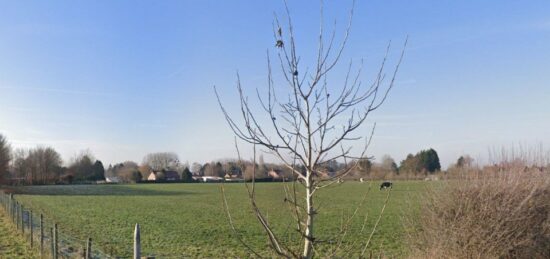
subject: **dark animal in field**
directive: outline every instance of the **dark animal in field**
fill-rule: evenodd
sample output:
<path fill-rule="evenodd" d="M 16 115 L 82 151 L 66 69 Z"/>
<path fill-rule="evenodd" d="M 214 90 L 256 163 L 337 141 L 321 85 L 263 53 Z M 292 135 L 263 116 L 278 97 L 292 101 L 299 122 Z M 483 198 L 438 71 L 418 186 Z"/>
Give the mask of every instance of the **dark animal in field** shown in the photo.
<path fill-rule="evenodd" d="M 388 181 L 383 182 L 380 186 L 380 190 L 389 188 L 392 189 L 393 183 Z"/>

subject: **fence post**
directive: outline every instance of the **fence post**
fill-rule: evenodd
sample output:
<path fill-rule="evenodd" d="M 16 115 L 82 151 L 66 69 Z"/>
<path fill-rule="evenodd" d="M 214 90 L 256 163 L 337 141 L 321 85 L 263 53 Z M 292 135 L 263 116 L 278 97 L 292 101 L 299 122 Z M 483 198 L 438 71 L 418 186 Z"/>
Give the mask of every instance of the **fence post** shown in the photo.
<path fill-rule="evenodd" d="M 90 238 L 88 238 L 87 243 L 86 250 L 85 259 L 89 259 L 93 258 L 91 257 L 92 251 L 91 253 L 92 245 L 92 239 Z"/>
<path fill-rule="evenodd" d="M 10 202 L 9 206 L 10 204 L 10 210 L 9 208 L 10 212 L 10 215 L 12 218 L 13 221 L 13 193 L 11 193 L 10 196 Z"/>
<path fill-rule="evenodd" d="M 31 248 L 33 248 L 33 223 L 32 212 L 30 209 L 28 212 L 29 225 L 30 241 Z"/>
<path fill-rule="evenodd" d="M 16 229 L 19 230 L 19 225 L 20 221 L 19 220 L 20 209 L 20 205 L 16 200 L 16 205 L 15 207 L 16 213 L 14 221 L 16 222 Z"/>
<path fill-rule="evenodd" d="M 54 232 L 53 228 L 50 228 L 50 246 L 51 244 L 50 248 L 51 254 L 53 259 L 56 259 L 56 254 L 54 253 L 55 249 L 54 240 Z"/>
<path fill-rule="evenodd" d="M 15 225 L 16 223 L 17 230 L 18 228 L 17 215 L 18 211 L 17 208 L 17 204 L 18 204 L 16 200 L 14 198 L 13 207 L 13 214 L 12 221 Z"/>
<path fill-rule="evenodd" d="M 141 258 L 141 254 L 140 235 L 140 228 L 139 224 L 136 224 L 135 226 L 134 239 L 134 259 L 139 259 Z"/>
<path fill-rule="evenodd" d="M 56 259 L 58 258 L 58 227 L 56 222 L 54 225 L 53 234 L 53 238 L 54 244 L 53 242 L 54 247 L 53 252 L 53 258 Z"/>
<path fill-rule="evenodd" d="M 21 232 L 24 238 L 25 231 L 24 214 L 24 208 L 21 203 L 20 206 L 20 214 L 21 228 Z"/>
<path fill-rule="evenodd" d="M 40 227 L 39 225 L 40 231 L 40 254 L 41 258 L 43 258 L 44 246 L 44 236 L 43 219 L 43 214 L 40 214 Z"/>

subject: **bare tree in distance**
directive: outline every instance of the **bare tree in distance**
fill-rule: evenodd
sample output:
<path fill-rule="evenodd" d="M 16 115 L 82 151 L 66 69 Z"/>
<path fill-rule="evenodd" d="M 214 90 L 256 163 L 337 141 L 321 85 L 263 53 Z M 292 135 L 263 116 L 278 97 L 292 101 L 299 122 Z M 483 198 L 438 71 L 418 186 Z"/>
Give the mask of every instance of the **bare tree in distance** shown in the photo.
<path fill-rule="evenodd" d="M 24 179 L 26 184 L 50 184 L 56 182 L 62 172 L 62 162 L 61 155 L 54 149 L 50 147 L 38 147 L 28 150 L 20 149 L 15 150 L 12 165 L 13 174 L 18 178 Z"/>
<path fill-rule="evenodd" d="M 200 173 L 202 166 L 200 163 L 194 162 L 191 166 L 191 172 L 194 174 L 198 174 L 196 175 L 200 174 Z"/>
<path fill-rule="evenodd" d="M 264 229 L 272 247 L 279 256 L 290 258 L 313 258 L 315 245 L 320 242 L 315 233 L 315 220 L 318 208 L 315 202 L 316 192 L 321 189 L 339 183 L 343 177 L 355 170 L 359 163 L 367 159 L 366 152 L 371 140 L 375 126 L 367 136 L 362 132 L 362 128 L 370 114 L 383 104 L 392 88 L 403 57 L 407 41 L 406 39 L 399 58 L 389 76 L 386 76 L 386 63 L 390 47 L 390 43 L 373 80 L 366 86 L 361 82 L 362 60 L 356 71 L 352 61 L 348 64 L 344 80 L 341 84 L 329 85 L 327 76 L 337 65 L 347 44 L 351 28 L 354 7 L 350 7 L 349 22 L 345 29 L 343 38 L 339 44 L 335 43 L 336 29 L 332 30 L 327 39 L 325 34 L 323 16 L 323 5 L 321 1 L 320 26 L 315 63 L 310 66 L 300 63 L 300 56 L 297 52 L 293 23 L 287 3 L 284 1 L 287 20 L 284 26 L 275 15 L 273 32 L 278 59 L 283 76 L 283 84 L 287 85 L 288 95 L 283 96 L 275 93 L 281 88 L 276 88 L 269 50 L 267 54 L 267 93 L 264 97 L 258 88 L 256 94 L 261 107 L 258 112 L 243 91 L 239 74 L 237 74 L 237 89 L 240 99 L 240 115 L 242 122 L 231 116 L 223 105 L 218 92 L 214 87 L 219 104 L 227 122 L 234 133 L 239 139 L 254 146 L 254 160 L 256 160 L 256 146 L 260 147 L 280 160 L 295 176 L 304 190 L 303 197 L 297 197 L 296 182 L 292 184 L 293 190 L 288 189 L 285 199 L 290 205 L 290 212 L 296 220 L 296 231 L 300 233 L 302 248 L 298 251 L 293 250 L 290 246 L 283 244 L 257 205 L 254 192 L 254 181 L 251 187 L 247 186 L 251 203 L 256 217 Z M 320 170 L 326 165 L 336 160 L 343 161 L 346 165 L 342 169 L 325 177 Z M 357 151 L 352 146 L 362 140 L 364 146 Z M 370 242 L 372 234 L 362 250 L 362 255 Z M 262 122 L 265 117 L 269 118 L 268 124 Z"/>
<path fill-rule="evenodd" d="M 146 165 L 150 166 L 153 170 L 158 171 L 172 167 L 175 167 L 179 161 L 178 156 L 176 153 L 170 152 L 159 152 L 157 153 L 151 153 L 146 155 L 143 159 L 143 164 Z"/>
<path fill-rule="evenodd" d="M 8 178 L 7 173 L 8 175 L 8 168 L 12 157 L 11 154 L 11 148 L 6 138 L 1 134 L 0 135 L 0 184 L 2 184 L 4 180 Z"/>

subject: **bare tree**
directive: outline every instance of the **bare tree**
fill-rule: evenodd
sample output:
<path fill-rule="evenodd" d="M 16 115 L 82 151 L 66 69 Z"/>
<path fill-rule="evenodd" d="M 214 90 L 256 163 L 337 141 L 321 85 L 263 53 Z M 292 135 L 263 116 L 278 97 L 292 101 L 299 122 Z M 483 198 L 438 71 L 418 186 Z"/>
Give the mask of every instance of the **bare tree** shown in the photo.
<path fill-rule="evenodd" d="M 7 140 L 4 136 L 0 134 L 0 183 L 2 183 L 7 177 L 9 164 L 11 160 L 11 148 Z"/>
<path fill-rule="evenodd" d="M 24 179 L 27 184 L 46 184 L 55 183 L 58 179 L 62 171 L 62 160 L 60 154 L 51 147 L 38 147 L 29 150 L 19 149 L 14 152 L 14 159 L 12 165 L 13 172 L 16 177 Z"/>
<path fill-rule="evenodd" d="M 73 175 L 75 179 L 82 181 L 92 177 L 94 172 L 94 163 L 96 160 L 90 150 L 83 150 L 76 154 L 72 157 L 68 167 L 68 171 Z"/>
<path fill-rule="evenodd" d="M 60 170 L 62 163 L 61 155 L 54 149 L 50 147 L 37 147 L 29 152 L 29 157 L 36 172 L 39 179 L 33 178 L 35 183 L 37 181 L 43 183 L 54 183 L 59 177 Z"/>
<path fill-rule="evenodd" d="M 194 162 L 191 167 L 191 169 L 192 173 L 197 175 L 200 174 L 202 166 L 200 163 Z"/>
<path fill-rule="evenodd" d="M 375 77 L 365 85 L 361 80 L 362 60 L 357 68 L 350 60 L 343 82 L 338 84 L 329 83 L 327 76 L 336 66 L 341 58 L 349 37 L 354 7 L 350 9 L 349 20 L 340 43 L 335 43 L 336 29 L 332 30 L 327 36 L 324 29 L 323 12 L 323 4 L 321 3 L 321 18 L 315 62 L 309 66 L 302 64 L 297 49 L 292 19 L 288 7 L 285 1 L 286 21 L 284 26 L 275 15 L 273 32 L 278 61 L 282 74 L 282 84 L 286 86 L 287 94 L 281 95 L 282 87 L 274 81 L 270 52 L 267 53 L 267 87 L 265 96 L 260 90 L 256 90 L 260 113 L 256 111 L 256 107 L 244 93 L 239 74 L 237 74 L 237 88 L 240 98 L 240 120 L 230 115 L 222 103 L 218 91 L 214 88 L 222 111 L 231 129 L 239 139 L 253 145 L 260 147 L 280 160 L 297 178 L 305 190 L 299 199 L 295 190 L 288 191 L 285 200 L 291 205 L 290 210 L 297 222 L 296 229 L 302 236 L 302 251 L 294 251 L 280 241 L 256 203 L 253 183 L 249 191 L 251 203 L 256 216 L 266 233 L 273 249 L 278 255 L 289 258 L 294 257 L 311 258 L 317 243 L 315 232 L 315 218 L 317 214 L 315 199 L 318 190 L 340 182 L 341 178 L 353 171 L 362 160 L 369 159 L 365 155 L 374 131 L 374 124 L 370 135 L 364 136 L 363 127 L 369 115 L 383 104 L 393 86 L 404 52 L 407 40 L 398 60 L 387 77 L 386 72 L 386 63 L 390 47 L 389 43 Z M 320 168 L 335 161 L 344 161 L 344 168 L 327 177 L 320 177 L 321 173 Z M 363 147 L 357 150 L 352 148 L 361 140 L 365 142 Z"/>
<path fill-rule="evenodd" d="M 177 154 L 172 152 L 160 152 L 158 153 L 151 153 L 146 155 L 143 159 L 143 160 L 142 164 L 150 166 L 153 170 L 158 171 L 165 169 L 169 169 L 168 168 L 177 166 L 178 161 L 179 162 Z"/>
<path fill-rule="evenodd" d="M 111 177 L 115 176 L 119 178 L 122 182 L 138 182 L 142 180 L 149 175 L 144 175 L 140 170 L 140 168 L 136 162 L 130 161 L 125 161 L 125 162 L 117 164 L 110 166 L 106 174 Z"/>

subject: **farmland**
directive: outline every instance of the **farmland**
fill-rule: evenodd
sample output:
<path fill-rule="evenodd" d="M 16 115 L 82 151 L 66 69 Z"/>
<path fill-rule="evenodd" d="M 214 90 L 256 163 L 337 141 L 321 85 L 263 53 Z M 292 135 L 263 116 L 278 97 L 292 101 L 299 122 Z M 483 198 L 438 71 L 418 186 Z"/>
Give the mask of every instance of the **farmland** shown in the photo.
<path fill-rule="evenodd" d="M 96 245 L 106 252 L 119 256 L 131 256 L 133 224 L 140 223 L 143 254 L 163 257 L 246 257 L 250 255 L 244 246 L 237 241 L 227 219 L 219 184 L 135 184 L 131 185 L 90 185 L 34 186 L 19 188 L 16 198 L 33 211 L 43 213 L 47 219 L 58 222 L 60 231 L 81 240 L 91 237 Z M 340 186 L 321 190 L 317 202 L 318 207 L 317 230 L 318 239 L 327 241 L 318 246 L 318 251 L 322 252 L 332 248 L 331 237 L 338 233 L 342 220 L 350 216 L 363 199 L 368 189 L 372 188 L 351 224 L 345 244 L 357 243 L 352 250 L 358 251 L 367 239 L 389 192 L 378 190 L 376 183 L 346 182 Z M 414 217 L 414 208 L 418 207 L 420 195 L 426 186 L 424 182 L 395 182 L 387 207 L 369 248 L 377 252 L 382 251 L 387 255 L 401 256 L 405 254 L 403 218 Z M 225 185 L 228 203 L 236 228 L 248 244 L 262 254 L 268 255 L 267 241 L 251 210 L 244 185 L 239 183 Z M 298 239 L 292 228 L 293 219 L 287 214 L 288 208 L 284 201 L 283 183 L 257 183 L 258 203 L 281 238 L 285 241 Z M 360 232 L 366 217 L 365 231 Z"/>

